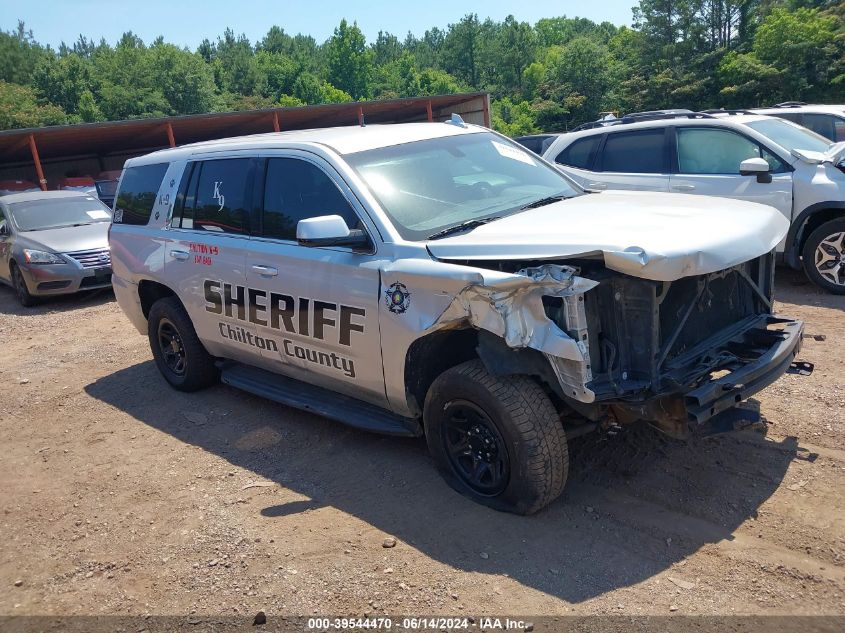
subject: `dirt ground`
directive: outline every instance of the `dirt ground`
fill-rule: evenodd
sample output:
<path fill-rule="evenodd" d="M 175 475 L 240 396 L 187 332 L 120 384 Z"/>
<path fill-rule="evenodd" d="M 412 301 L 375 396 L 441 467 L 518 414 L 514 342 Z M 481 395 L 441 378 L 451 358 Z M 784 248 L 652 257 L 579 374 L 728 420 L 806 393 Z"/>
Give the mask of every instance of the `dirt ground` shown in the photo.
<path fill-rule="evenodd" d="M 540 514 L 528 518 L 501 514 L 473 504 L 448 488 L 435 472 L 422 441 L 377 437 L 222 386 L 191 395 L 172 391 L 156 371 L 146 338 L 137 334 L 108 293 L 51 301 L 33 309 L 20 308 L 8 288 L 0 288 L 0 479 L 0 614 L 230 614 L 366 615 L 593 614 L 845 614 L 845 368 L 844 298 L 822 294 L 793 272 L 779 272 L 777 311 L 805 319 L 808 334 L 826 336 L 824 342 L 807 337 L 801 357 L 817 366 L 812 377 L 785 376 L 758 397 L 770 426 L 767 438 L 750 432 L 685 443 L 667 440 L 646 429 L 607 439 L 575 440 L 570 481 L 562 498 Z M 395 548 L 382 547 L 386 537 L 396 538 Z"/>

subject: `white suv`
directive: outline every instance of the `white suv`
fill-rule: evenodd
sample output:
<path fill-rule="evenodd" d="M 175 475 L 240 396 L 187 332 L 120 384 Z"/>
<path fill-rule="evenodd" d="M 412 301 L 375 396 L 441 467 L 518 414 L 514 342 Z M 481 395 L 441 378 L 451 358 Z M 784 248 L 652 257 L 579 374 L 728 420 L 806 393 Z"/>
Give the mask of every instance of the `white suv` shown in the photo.
<path fill-rule="evenodd" d="M 192 391 L 218 381 L 370 431 L 425 438 L 436 463 L 451 486 L 481 503 L 512 512 L 533 513 L 561 494 L 568 471 L 567 438 L 645 420 L 675 438 L 759 424 L 759 413 L 738 404 L 789 371 L 809 372 L 808 364 L 795 364 L 804 324 L 772 313 L 774 250 L 789 224 L 770 207 L 740 201 L 640 193 L 587 194 L 542 159 L 498 134 L 457 120 L 453 124 L 423 123 L 297 131 L 190 145 L 128 160 L 120 181 L 110 235 L 117 302 L 140 332 L 149 336 L 153 356 L 164 378 L 177 390 Z"/>
<path fill-rule="evenodd" d="M 810 104 L 799 102 L 785 102 L 770 108 L 755 108 L 749 112 L 780 117 L 801 125 L 835 142 L 845 142 L 845 105 L 832 105 Z"/>
<path fill-rule="evenodd" d="M 668 115 L 651 120 L 628 122 L 623 117 L 618 124 L 562 135 L 542 154 L 580 184 L 591 190 L 619 189 L 674 192 L 728 197 L 768 204 L 778 209 L 790 222 L 789 232 L 777 248 L 779 257 L 794 269 L 803 266 L 811 281 L 831 292 L 845 295 L 845 165 L 845 143 L 834 143 L 794 123 L 770 116 L 741 114 L 717 116 L 691 113 Z"/>

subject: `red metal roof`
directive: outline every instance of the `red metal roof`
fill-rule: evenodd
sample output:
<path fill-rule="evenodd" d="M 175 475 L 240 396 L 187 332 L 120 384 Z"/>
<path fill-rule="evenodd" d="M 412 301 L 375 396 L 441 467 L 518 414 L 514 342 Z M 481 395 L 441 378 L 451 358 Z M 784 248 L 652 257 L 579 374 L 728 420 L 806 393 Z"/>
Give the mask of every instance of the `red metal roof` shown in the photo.
<path fill-rule="evenodd" d="M 382 123 L 427 120 L 429 103 L 436 121 L 448 117 L 450 109 L 459 112 L 480 114 L 489 126 L 486 93 L 463 94 L 364 102 L 191 115 L 152 119 L 142 119 L 0 131 L 0 165 L 33 162 L 29 143 L 30 135 L 34 138 L 41 161 L 62 157 L 138 153 L 169 145 L 168 130 L 170 125 L 176 145 L 211 139 L 274 131 L 277 118 L 280 130 L 288 130 L 358 124 L 361 110 L 367 123 Z"/>

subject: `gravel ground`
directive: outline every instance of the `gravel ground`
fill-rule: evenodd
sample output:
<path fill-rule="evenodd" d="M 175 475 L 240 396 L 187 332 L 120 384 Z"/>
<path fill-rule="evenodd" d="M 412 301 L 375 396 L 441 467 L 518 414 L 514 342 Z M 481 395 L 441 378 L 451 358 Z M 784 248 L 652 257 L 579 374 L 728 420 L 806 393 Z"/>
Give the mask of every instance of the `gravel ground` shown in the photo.
<path fill-rule="evenodd" d="M 0 471 L 0 614 L 235 615 L 375 615 L 760 614 L 845 614 L 845 393 L 843 317 L 845 298 L 821 294 L 795 273 L 779 272 L 778 311 L 805 319 L 808 333 L 826 340 L 805 339 L 802 358 L 817 364 L 812 377 L 786 376 L 758 396 L 770 427 L 767 437 L 748 432 L 687 443 L 671 441 L 643 428 L 612 438 L 575 440 L 571 477 L 564 496 L 540 514 L 529 518 L 500 514 L 473 504 L 448 488 L 434 471 L 423 442 L 371 435 L 222 386 L 189 395 L 170 390 L 154 367 L 146 339 L 135 332 L 108 293 L 51 301 L 31 310 L 18 307 L 10 290 L 0 287 L 0 379 L 5 387 L 0 404 Z"/>

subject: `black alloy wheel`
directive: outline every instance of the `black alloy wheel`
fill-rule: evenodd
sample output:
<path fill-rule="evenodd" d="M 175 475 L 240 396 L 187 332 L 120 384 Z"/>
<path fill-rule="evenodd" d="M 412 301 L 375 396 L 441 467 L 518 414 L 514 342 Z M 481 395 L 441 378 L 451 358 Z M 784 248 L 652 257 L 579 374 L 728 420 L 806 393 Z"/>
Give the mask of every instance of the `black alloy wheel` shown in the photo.
<path fill-rule="evenodd" d="M 500 494 L 507 486 L 510 476 L 510 462 L 504 439 L 495 424 L 481 408 L 470 402 L 463 400 L 449 402 L 444 411 L 444 422 L 441 428 L 448 458 L 455 472 L 467 486 L 480 495 L 493 496 Z"/>

